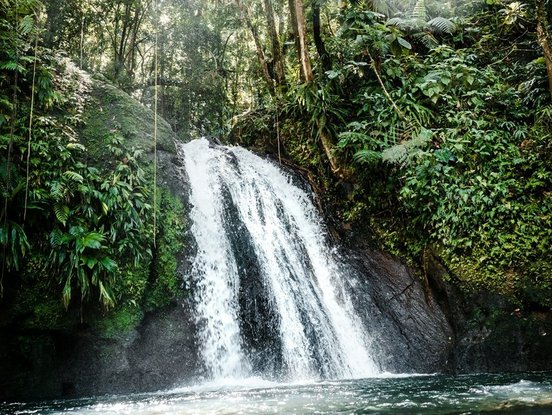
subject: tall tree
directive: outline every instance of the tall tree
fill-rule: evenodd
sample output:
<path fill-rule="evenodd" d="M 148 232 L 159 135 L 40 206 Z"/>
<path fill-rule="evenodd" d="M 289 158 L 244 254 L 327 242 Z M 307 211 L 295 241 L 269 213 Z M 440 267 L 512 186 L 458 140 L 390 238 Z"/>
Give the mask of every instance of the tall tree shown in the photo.
<path fill-rule="evenodd" d="M 272 0 L 263 0 L 267 22 L 268 31 L 271 41 L 271 46 L 274 68 L 274 73 L 276 82 L 280 85 L 284 82 L 285 78 L 285 71 L 283 57 L 282 53 L 274 16 L 274 10 L 272 4 Z"/>
<path fill-rule="evenodd" d="M 552 49 L 550 43 L 549 22 L 546 7 L 546 0 L 536 0 L 537 33 L 538 41 L 543 50 L 546 66 L 550 94 L 552 98 Z"/>
<path fill-rule="evenodd" d="M 289 0 L 290 15 L 291 19 L 291 24 L 296 41 L 298 57 L 301 71 L 301 77 L 304 83 L 308 83 L 312 81 L 314 77 L 308 53 L 307 35 L 307 31 L 304 6 L 303 4 L 303 0 Z"/>
<path fill-rule="evenodd" d="M 114 79 L 117 80 L 124 74 L 128 77 L 131 83 L 134 77 L 136 49 L 139 41 L 138 34 L 147 11 L 147 4 L 142 0 L 123 0 L 116 3 L 114 10 L 112 30 L 108 32 L 112 45 L 112 50 L 114 54 Z"/>
<path fill-rule="evenodd" d="M 274 86 L 272 78 L 269 70 L 267 61 L 257 27 L 256 27 L 251 18 L 247 6 L 239 0 L 235 0 L 236 3 L 241 13 L 241 16 L 244 22 L 250 31 L 252 35 L 255 45 L 258 60 L 261 67 L 262 74 L 271 95 L 274 95 Z"/>
<path fill-rule="evenodd" d="M 322 68 L 325 72 L 331 68 L 331 62 L 325 47 L 324 41 L 322 37 L 321 28 L 321 21 L 320 17 L 321 11 L 321 6 L 322 0 L 312 0 L 311 4 L 312 8 L 312 15 L 313 35 L 314 41 L 317 51 L 322 63 Z"/>

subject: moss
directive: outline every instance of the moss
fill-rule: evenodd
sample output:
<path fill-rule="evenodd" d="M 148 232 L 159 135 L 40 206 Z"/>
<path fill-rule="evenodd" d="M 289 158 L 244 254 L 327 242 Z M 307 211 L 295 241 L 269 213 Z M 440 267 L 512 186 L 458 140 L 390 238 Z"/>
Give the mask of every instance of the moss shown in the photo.
<path fill-rule="evenodd" d="M 124 136 L 125 140 L 124 146 L 128 149 L 134 148 L 143 150 L 148 154 L 153 153 L 154 144 L 153 135 L 154 118 L 152 112 L 126 93 L 107 83 L 99 80 L 94 80 L 90 98 L 85 108 L 84 117 L 85 125 L 81 132 L 81 138 L 89 150 L 89 154 L 94 160 L 101 161 L 105 154 L 104 150 L 106 145 L 105 138 L 116 131 Z M 169 123 L 158 117 L 157 142 L 157 149 L 175 153 L 174 136 Z"/>
<path fill-rule="evenodd" d="M 465 255 L 461 257 L 449 255 L 444 257 L 448 267 L 461 283 L 460 288 L 468 292 L 473 292 L 484 290 L 502 295 L 517 306 L 529 309 L 536 304 L 543 307 L 552 308 L 552 282 L 549 277 L 552 273 L 552 264 L 542 261 L 537 261 L 533 264 L 517 268 L 505 269 L 488 264 L 480 259 L 485 257 L 484 253 L 476 250 L 470 255 Z"/>
<path fill-rule="evenodd" d="M 14 294 L 9 312 L 4 314 L 10 318 L 6 321 L 2 321 L 2 325 L 14 322 L 22 329 L 43 331 L 58 330 L 68 330 L 78 324 L 78 315 L 67 313 L 62 303 L 60 293 L 57 285 L 52 283 L 51 279 L 43 278 L 43 271 L 46 258 L 44 254 L 32 250 L 26 260 L 24 269 L 20 277 L 18 289 Z"/>
<path fill-rule="evenodd" d="M 178 256 L 184 251 L 186 232 L 185 210 L 181 201 L 170 193 L 167 189 L 158 188 L 159 233 L 157 237 L 157 247 L 149 286 L 146 292 L 144 305 L 148 311 L 168 305 L 184 293 L 182 289 L 183 282 L 181 277 L 178 273 Z"/>
<path fill-rule="evenodd" d="M 13 317 L 18 320 L 18 326 L 23 329 L 36 330 L 64 330 L 69 329 L 75 325 L 78 321 L 77 317 L 66 312 L 58 295 L 53 294 L 50 290 L 38 285 L 31 285 L 22 290 L 17 297 L 15 306 L 12 312 Z"/>
<path fill-rule="evenodd" d="M 100 337 L 108 339 L 124 339 L 128 337 L 140 323 L 144 315 L 144 314 L 141 308 L 137 306 L 123 306 L 110 311 L 105 315 L 101 317 L 92 318 L 92 326 L 99 335 Z"/>
<path fill-rule="evenodd" d="M 535 344 L 545 342 L 552 345 L 552 337 L 548 335 L 552 327 L 552 314 L 538 311 L 524 310 L 511 303 L 506 303 L 502 304 L 492 304 L 475 308 L 472 313 L 467 322 L 467 327 L 472 330 L 484 329 L 488 330 L 489 335 L 486 341 L 500 345 L 506 344 L 509 342 L 523 342 L 529 344 Z M 542 350 L 550 350 L 549 347 L 543 347 Z"/>

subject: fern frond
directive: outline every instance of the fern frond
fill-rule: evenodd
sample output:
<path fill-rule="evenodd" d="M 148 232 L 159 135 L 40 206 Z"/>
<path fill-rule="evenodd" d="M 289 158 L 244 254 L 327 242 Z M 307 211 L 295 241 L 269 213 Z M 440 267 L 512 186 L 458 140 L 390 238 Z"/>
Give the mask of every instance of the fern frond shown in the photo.
<path fill-rule="evenodd" d="M 360 163 L 364 163 L 368 164 L 376 162 L 380 160 L 381 160 L 382 154 L 382 153 L 376 151 L 364 149 L 357 152 L 354 156 L 354 160 Z"/>
<path fill-rule="evenodd" d="M 427 26 L 436 33 L 444 33 L 451 34 L 456 31 L 456 24 L 449 19 L 442 17 L 436 17 L 427 22 Z"/>
<path fill-rule="evenodd" d="M 344 148 L 349 145 L 353 143 L 362 143 L 370 140 L 370 137 L 365 134 L 366 133 L 351 131 L 346 131 L 348 132 L 343 132 L 339 134 L 338 148 Z"/>
<path fill-rule="evenodd" d="M 61 231 L 57 228 L 50 233 L 50 244 L 54 247 L 60 247 L 63 243 L 63 235 Z"/>
<path fill-rule="evenodd" d="M 35 24 L 34 19 L 32 15 L 27 15 L 23 17 L 19 23 L 19 30 L 20 34 L 25 36 L 32 32 L 32 31 L 35 27 Z"/>
<path fill-rule="evenodd" d="M 385 24 L 389 26 L 395 26 L 399 28 L 404 28 L 404 26 L 406 21 L 407 20 L 401 17 L 394 17 L 388 20 L 387 20 Z"/>
<path fill-rule="evenodd" d="M 64 225 L 65 225 L 67 220 L 69 216 L 70 211 L 68 206 L 57 203 L 57 204 L 54 205 L 54 213 L 56 217 L 56 219 Z"/>
<path fill-rule="evenodd" d="M 73 171 L 65 171 L 63 175 L 74 182 L 83 183 L 84 179 L 81 175 Z"/>
<path fill-rule="evenodd" d="M 67 190 L 65 186 L 61 182 L 57 181 L 55 181 L 50 184 L 50 194 L 53 199 L 57 201 L 62 199 L 65 195 Z"/>
<path fill-rule="evenodd" d="M 427 16 L 427 12 L 426 7 L 425 0 L 418 0 L 415 5 L 412 11 L 411 16 L 413 19 L 418 19 L 424 21 L 422 22 L 427 22 L 428 17 Z"/>
<path fill-rule="evenodd" d="M 406 146 L 402 144 L 398 144 L 393 146 L 386 149 L 382 152 L 381 157 L 383 161 L 392 164 L 402 164 L 407 159 L 408 153 Z"/>
<path fill-rule="evenodd" d="M 421 41 L 421 42 L 426 48 L 431 50 L 436 48 L 439 44 L 437 40 L 432 34 L 425 32 L 421 33 L 418 33 L 413 36 L 415 37 Z"/>
<path fill-rule="evenodd" d="M 20 73 L 24 73 L 26 71 L 25 67 L 21 65 L 14 61 L 7 61 L 9 62 L 0 63 L 0 69 L 11 71 L 15 71 Z"/>
<path fill-rule="evenodd" d="M 404 141 L 399 144 L 389 147 L 382 152 L 382 161 L 393 164 L 406 164 L 430 142 L 433 132 L 422 127 L 419 132 L 416 131 L 413 124 L 409 124 L 409 132 L 411 138 Z"/>

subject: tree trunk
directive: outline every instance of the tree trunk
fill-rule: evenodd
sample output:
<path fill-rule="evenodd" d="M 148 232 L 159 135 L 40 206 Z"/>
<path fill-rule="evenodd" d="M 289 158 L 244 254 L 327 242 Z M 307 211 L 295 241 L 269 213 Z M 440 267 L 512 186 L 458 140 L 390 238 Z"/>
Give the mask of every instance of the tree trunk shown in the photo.
<path fill-rule="evenodd" d="M 267 21 L 268 31 L 271 39 L 272 45 L 272 52 L 274 64 L 274 72 L 277 84 L 280 85 L 284 83 L 285 79 L 285 72 L 283 58 L 275 22 L 274 15 L 274 11 L 270 0 L 263 0 Z"/>
<path fill-rule="evenodd" d="M 146 8 L 139 2 L 135 9 L 132 24 L 131 32 L 131 36 L 129 40 L 130 43 L 127 49 L 125 60 L 127 61 L 127 67 L 128 75 L 133 83 L 135 79 L 136 67 L 136 51 L 138 47 L 138 36 L 140 28 L 142 24 L 143 19 L 146 13 Z"/>
<path fill-rule="evenodd" d="M 331 63 L 329 57 L 325 48 L 324 42 L 321 35 L 320 6 L 321 0 L 312 0 L 312 18 L 313 32 L 314 42 L 319 56 L 321 60 L 323 72 L 327 71 L 331 69 Z"/>
<path fill-rule="evenodd" d="M 261 67 L 262 74 L 267 84 L 270 94 L 274 96 L 274 84 L 271 76 L 268 67 L 263 49 L 258 32 L 257 28 L 253 24 L 249 16 L 248 10 L 245 5 L 242 4 L 240 0 L 235 0 L 236 3 L 241 12 L 241 16 L 244 21 L 252 34 L 256 49 L 258 60 Z"/>
<path fill-rule="evenodd" d="M 543 50 L 546 65 L 548 80 L 549 88 L 549 92 L 552 99 L 552 49 L 550 43 L 550 36 L 547 29 L 549 24 L 544 0 L 536 0 L 537 22 L 537 33 L 538 41 Z"/>
<path fill-rule="evenodd" d="M 303 0 L 289 0 L 289 4 L 291 13 L 293 31 L 296 38 L 296 42 L 298 49 L 298 55 L 301 71 L 301 75 L 303 82 L 308 83 L 312 81 L 314 77 L 308 54 L 307 37 L 306 23 L 303 2 Z"/>
<path fill-rule="evenodd" d="M 297 20 L 295 11 L 294 0 L 288 0 L 288 4 L 290 11 L 290 24 L 292 31 L 294 43 L 295 43 L 298 60 L 300 61 L 300 54 L 299 52 L 300 48 L 298 38 L 300 37 L 298 36 L 297 23 L 296 25 Z"/>

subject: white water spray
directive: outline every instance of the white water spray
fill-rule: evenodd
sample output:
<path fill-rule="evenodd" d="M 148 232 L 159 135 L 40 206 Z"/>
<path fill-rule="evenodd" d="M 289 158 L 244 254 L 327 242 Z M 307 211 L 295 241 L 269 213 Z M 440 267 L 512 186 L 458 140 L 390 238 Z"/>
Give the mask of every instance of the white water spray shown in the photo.
<path fill-rule="evenodd" d="M 308 193 L 293 184 L 290 177 L 273 163 L 239 147 L 212 146 L 205 138 L 180 146 L 190 186 L 192 232 L 197 244 L 197 255 L 193 264 L 191 277 L 195 285 L 196 309 L 204 362 L 213 378 L 250 376 L 254 370 L 241 330 L 239 293 L 241 264 L 233 249 L 228 224 L 228 204 L 232 205 L 241 231 L 253 247 L 259 281 L 266 291 L 270 306 L 276 318 L 274 330 L 278 338 L 273 340 L 281 355 L 281 369 L 287 380 L 327 378 L 336 379 L 374 376 L 379 371 L 369 351 L 370 341 L 354 308 L 348 292 L 348 272 L 327 243 L 324 228 Z"/>

